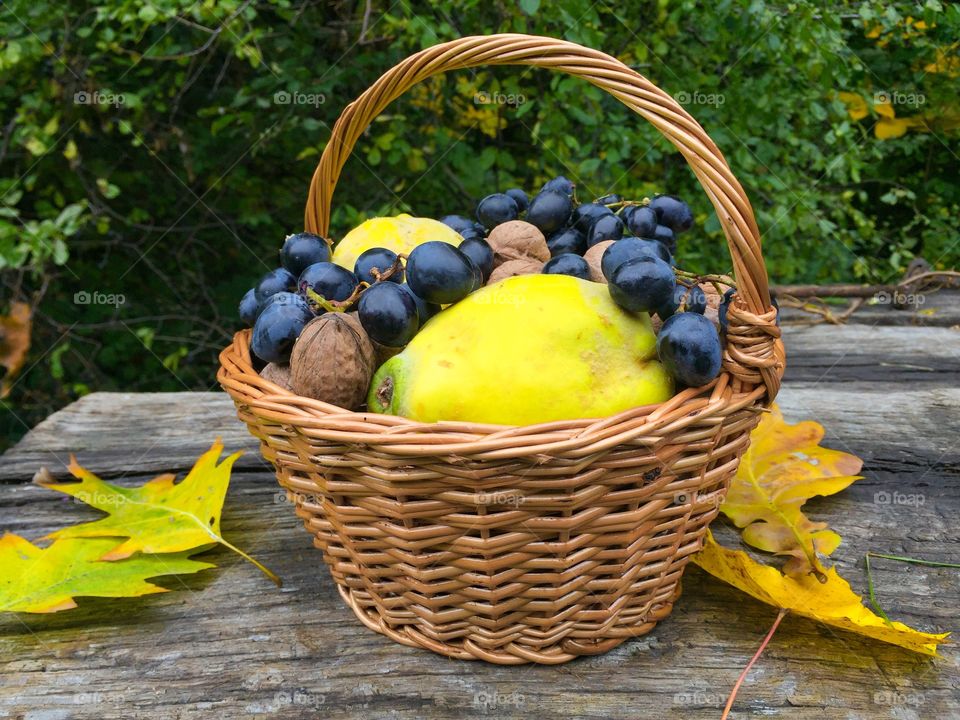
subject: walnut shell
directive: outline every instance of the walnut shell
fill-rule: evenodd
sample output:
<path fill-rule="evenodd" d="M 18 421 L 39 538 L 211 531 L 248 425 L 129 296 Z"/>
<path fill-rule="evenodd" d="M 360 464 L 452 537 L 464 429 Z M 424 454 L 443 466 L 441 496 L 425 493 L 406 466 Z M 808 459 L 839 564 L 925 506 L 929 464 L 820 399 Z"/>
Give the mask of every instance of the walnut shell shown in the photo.
<path fill-rule="evenodd" d="M 292 390 L 298 394 L 355 411 L 365 403 L 370 382 L 376 367 L 374 347 L 360 323 L 356 313 L 329 312 L 310 321 L 304 328 L 294 346 L 291 357 Z"/>
<path fill-rule="evenodd" d="M 541 272 L 544 263 L 530 258 L 520 258 L 522 259 L 510 260 L 498 266 L 493 270 L 486 284 L 491 285 L 510 277 L 528 274 L 537 274 Z"/>
<path fill-rule="evenodd" d="M 286 390 L 292 390 L 290 366 L 286 364 L 268 363 L 259 373 L 263 378 L 270 381 Z"/>
<path fill-rule="evenodd" d="M 608 240 L 597 243 L 589 248 L 583 256 L 590 268 L 591 281 L 606 284 L 608 283 L 601 270 L 601 265 L 602 257 L 606 249 L 616 241 Z"/>
<path fill-rule="evenodd" d="M 538 228 L 531 224 L 520 220 L 504 222 L 490 231 L 487 241 L 494 253 L 494 268 L 511 260 L 533 259 L 544 263 L 550 259 L 551 255 L 544 236 Z"/>

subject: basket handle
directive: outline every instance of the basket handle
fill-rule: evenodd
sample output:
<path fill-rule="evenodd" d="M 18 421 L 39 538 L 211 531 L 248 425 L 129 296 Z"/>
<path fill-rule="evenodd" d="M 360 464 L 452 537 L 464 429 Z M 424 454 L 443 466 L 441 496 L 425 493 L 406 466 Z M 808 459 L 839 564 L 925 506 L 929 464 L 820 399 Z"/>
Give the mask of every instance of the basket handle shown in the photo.
<path fill-rule="evenodd" d="M 332 195 L 341 171 L 359 137 L 378 114 L 412 86 L 436 74 L 484 65 L 526 65 L 567 72 L 603 89 L 654 125 L 684 156 L 714 206 L 728 242 L 741 305 L 727 316 L 731 324 L 724 364 L 738 380 L 748 384 L 763 381 L 770 401 L 777 395 L 784 366 L 783 351 L 770 302 L 768 282 L 759 233 L 749 200 L 721 153 L 702 127 L 668 94 L 618 60 L 596 50 L 555 38 L 515 34 L 466 37 L 440 44 L 414 54 L 383 74 L 370 88 L 345 108 L 335 125 L 311 181 L 305 213 L 305 230 L 324 236 L 328 234 Z"/>

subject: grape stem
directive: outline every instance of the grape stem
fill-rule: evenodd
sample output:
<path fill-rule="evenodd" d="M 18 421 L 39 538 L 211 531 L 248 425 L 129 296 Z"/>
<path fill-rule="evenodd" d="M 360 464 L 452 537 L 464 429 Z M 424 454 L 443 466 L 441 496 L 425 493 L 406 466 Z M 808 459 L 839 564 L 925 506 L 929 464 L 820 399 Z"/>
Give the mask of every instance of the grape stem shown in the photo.
<path fill-rule="evenodd" d="M 613 203 L 607 206 L 612 209 L 616 209 L 613 211 L 618 215 L 629 206 L 645 206 L 649 204 L 651 198 L 644 197 L 643 200 L 638 201 L 632 200 L 624 200 L 617 203 Z"/>
<path fill-rule="evenodd" d="M 394 276 L 403 269 L 403 265 L 400 254 L 388 269 L 381 273 L 378 268 L 375 267 L 371 269 L 371 273 L 377 282 L 385 281 Z"/>
<path fill-rule="evenodd" d="M 341 301 L 332 301 L 325 298 L 311 288 L 306 289 L 306 294 L 308 299 L 317 306 L 329 312 L 345 312 L 349 311 L 359 298 L 365 288 L 369 286 L 369 283 L 361 282 L 349 297 Z"/>
<path fill-rule="evenodd" d="M 680 279 L 698 284 L 705 282 L 711 283 L 718 294 L 722 296 L 725 290 L 721 285 L 736 288 L 736 282 L 730 275 L 722 274 L 710 274 L 700 275 L 686 271 L 674 268 L 675 275 Z"/>

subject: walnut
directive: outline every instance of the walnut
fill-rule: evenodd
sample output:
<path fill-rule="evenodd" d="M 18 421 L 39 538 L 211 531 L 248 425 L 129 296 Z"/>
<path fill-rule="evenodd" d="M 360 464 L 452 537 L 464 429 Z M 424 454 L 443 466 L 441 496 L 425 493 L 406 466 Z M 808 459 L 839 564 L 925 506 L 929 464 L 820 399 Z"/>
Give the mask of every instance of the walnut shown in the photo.
<path fill-rule="evenodd" d="M 497 226 L 490 231 L 487 241 L 494 253 L 494 268 L 504 263 L 517 260 L 538 260 L 542 264 L 549 260 L 551 255 L 544 236 L 538 228 L 531 224 L 520 220 L 506 222 Z"/>
<path fill-rule="evenodd" d="M 356 410 L 365 403 L 370 382 L 376 367 L 374 347 L 360 323 L 356 313 L 328 312 L 308 322 L 294 345 L 290 361 L 293 391 L 300 395 L 323 401 L 350 410 Z"/>
<path fill-rule="evenodd" d="M 491 274 L 486 284 L 491 285 L 510 277 L 528 274 L 536 274 L 540 273 L 543 267 L 543 262 L 529 258 L 520 258 L 522 259 L 509 260 L 496 267 Z"/>
<path fill-rule="evenodd" d="M 615 242 L 610 240 L 600 242 L 589 248 L 583 256 L 590 267 L 591 281 L 606 284 L 608 283 L 601 270 L 601 261 L 605 250 Z"/>
<path fill-rule="evenodd" d="M 292 389 L 291 380 L 291 373 L 290 366 L 286 364 L 268 363 L 259 373 L 261 377 L 275 384 L 288 391 Z"/>

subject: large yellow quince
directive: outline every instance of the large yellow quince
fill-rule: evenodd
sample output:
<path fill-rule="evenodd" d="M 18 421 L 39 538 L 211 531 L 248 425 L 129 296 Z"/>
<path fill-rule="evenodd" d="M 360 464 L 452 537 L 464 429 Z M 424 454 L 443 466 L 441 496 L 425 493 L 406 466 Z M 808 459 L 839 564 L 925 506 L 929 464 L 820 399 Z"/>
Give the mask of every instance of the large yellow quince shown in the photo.
<path fill-rule="evenodd" d="M 368 400 L 370 411 L 398 415 L 425 422 L 450 421 L 521 425 L 559 420 L 608 416 L 633 407 L 663 402 L 674 394 L 672 380 L 656 358 L 656 337 L 647 314 L 627 314 L 611 300 L 607 286 L 564 275 L 537 274 L 509 278 L 476 292 L 432 318 L 401 353 L 384 363 L 374 376 Z"/>

